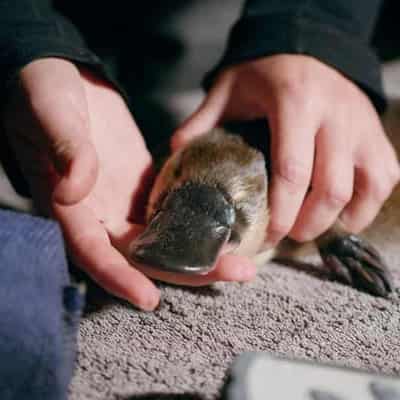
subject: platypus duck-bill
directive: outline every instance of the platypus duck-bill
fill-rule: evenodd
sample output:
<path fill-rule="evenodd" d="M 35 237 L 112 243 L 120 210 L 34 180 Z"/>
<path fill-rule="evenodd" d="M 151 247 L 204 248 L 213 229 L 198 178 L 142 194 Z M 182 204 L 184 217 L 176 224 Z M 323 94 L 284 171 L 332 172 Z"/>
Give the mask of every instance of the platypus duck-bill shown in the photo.
<path fill-rule="evenodd" d="M 217 128 L 191 141 L 186 147 L 171 154 L 160 170 L 150 194 L 146 217 L 147 229 L 132 242 L 129 254 L 133 261 L 158 269 L 181 273 L 204 274 L 213 268 L 220 254 L 227 251 L 252 258 L 259 264 L 264 263 L 275 254 L 274 249 L 265 248 L 268 220 L 268 181 L 266 164 L 263 153 L 247 144 L 239 135 L 229 133 L 223 129 Z M 337 280 L 378 296 L 387 296 L 393 289 L 392 279 L 389 270 L 376 250 L 361 237 L 347 233 L 337 223 L 315 241 L 323 261 Z"/>

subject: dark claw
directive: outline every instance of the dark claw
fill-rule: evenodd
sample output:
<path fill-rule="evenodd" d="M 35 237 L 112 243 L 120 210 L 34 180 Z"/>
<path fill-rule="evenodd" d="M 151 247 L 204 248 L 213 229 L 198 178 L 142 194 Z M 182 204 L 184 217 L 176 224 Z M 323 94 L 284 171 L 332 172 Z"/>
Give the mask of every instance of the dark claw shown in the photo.
<path fill-rule="evenodd" d="M 350 285 L 352 285 L 353 281 L 350 273 L 348 269 L 345 264 L 341 262 L 339 258 L 331 254 L 327 254 L 325 257 L 325 262 L 329 267 L 331 271 L 336 278 L 338 280 L 343 283 Z"/>
<path fill-rule="evenodd" d="M 331 240 L 320 245 L 319 250 L 322 258 L 326 265 L 330 268 L 331 272 L 337 280 L 374 295 L 385 297 L 393 290 L 393 283 L 391 275 L 385 263 L 377 251 L 369 243 L 357 236 L 353 235 L 337 236 Z"/>

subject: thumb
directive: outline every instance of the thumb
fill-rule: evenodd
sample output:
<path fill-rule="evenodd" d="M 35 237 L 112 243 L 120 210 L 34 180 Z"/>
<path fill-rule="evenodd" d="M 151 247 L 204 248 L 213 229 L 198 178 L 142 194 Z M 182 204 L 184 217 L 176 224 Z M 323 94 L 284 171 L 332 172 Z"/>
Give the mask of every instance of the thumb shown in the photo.
<path fill-rule="evenodd" d="M 221 77 L 210 91 L 200 106 L 175 132 L 171 139 L 171 148 L 174 151 L 185 145 L 192 139 L 205 133 L 219 124 L 223 119 L 226 107 L 229 100 L 232 83 L 232 80 L 228 74 L 226 74 Z"/>
<path fill-rule="evenodd" d="M 53 199 L 60 204 L 73 204 L 81 200 L 88 195 L 95 184 L 98 172 L 98 164 L 96 151 L 90 138 L 89 116 L 85 112 L 83 115 L 72 108 L 65 107 L 61 116 L 57 111 L 57 124 L 52 124 L 52 116 L 49 112 L 48 118 L 49 118 L 46 132 L 49 140 L 49 155 L 58 174 L 59 178 L 55 185 L 53 193 Z"/>
<path fill-rule="evenodd" d="M 90 121 L 85 92 L 78 69 L 71 63 L 65 60 L 48 58 L 33 62 L 21 71 L 21 81 L 25 94 L 29 100 L 32 116 L 40 136 L 37 141 L 44 143 L 47 154 L 58 176 L 54 185 L 53 199 L 62 204 L 73 204 L 83 199 L 90 191 L 95 183 L 97 176 L 97 155 L 90 136 Z"/>

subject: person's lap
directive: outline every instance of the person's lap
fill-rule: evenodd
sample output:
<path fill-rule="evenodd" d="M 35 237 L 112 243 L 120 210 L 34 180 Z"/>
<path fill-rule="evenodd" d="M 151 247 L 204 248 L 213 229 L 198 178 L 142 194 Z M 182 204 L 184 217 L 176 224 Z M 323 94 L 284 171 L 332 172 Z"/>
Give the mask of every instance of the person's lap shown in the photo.
<path fill-rule="evenodd" d="M 61 399 L 66 398 L 67 389 L 72 373 L 76 351 L 75 340 L 80 313 L 83 305 L 83 298 L 78 289 L 70 284 L 62 236 L 57 224 L 52 221 L 25 214 L 21 214 L 0 209 L 0 367 L 0 399 L 5 400 L 28 398 L 33 399 Z"/>

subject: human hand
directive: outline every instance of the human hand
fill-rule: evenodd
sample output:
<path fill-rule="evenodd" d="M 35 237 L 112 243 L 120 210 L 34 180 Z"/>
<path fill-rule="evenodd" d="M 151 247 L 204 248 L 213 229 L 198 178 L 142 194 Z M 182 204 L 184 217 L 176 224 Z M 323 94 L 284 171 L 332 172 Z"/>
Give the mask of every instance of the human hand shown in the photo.
<path fill-rule="evenodd" d="M 299 55 L 276 55 L 234 66 L 222 72 L 200 107 L 178 130 L 172 138 L 172 147 L 176 149 L 191 139 L 226 121 L 267 118 L 271 129 L 271 154 L 272 174 L 269 190 L 270 220 L 267 237 L 271 246 L 275 245 L 286 235 L 298 241 L 312 240 L 329 228 L 339 217 L 345 229 L 356 234 L 370 224 L 399 180 L 400 174 L 399 165 L 393 148 L 384 132 L 378 116 L 368 97 L 354 84 L 334 69 L 311 57 Z"/>
<path fill-rule="evenodd" d="M 48 58 L 34 61 L 21 70 L 18 88 L 11 95 L 4 114 L 5 129 L 25 176 L 29 182 L 36 205 L 42 214 L 50 215 L 58 220 L 63 230 L 68 250 L 73 260 L 105 289 L 145 310 L 153 310 L 160 300 L 159 290 L 145 275 L 173 283 L 197 286 L 209 284 L 217 280 L 248 280 L 255 274 L 254 267 L 246 260 L 234 260 L 233 266 L 228 256 L 220 261 L 214 271 L 207 275 L 198 277 L 183 276 L 158 272 L 139 265 L 131 265 L 126 259 L 129 243 L 143 228 L 143 213 L 146 187 L 150 183 L 152 160 L 139 131 L 121 96 L 108 84 L 84 69 L 79 71 L 73 64 L 65 60 Z"/>

